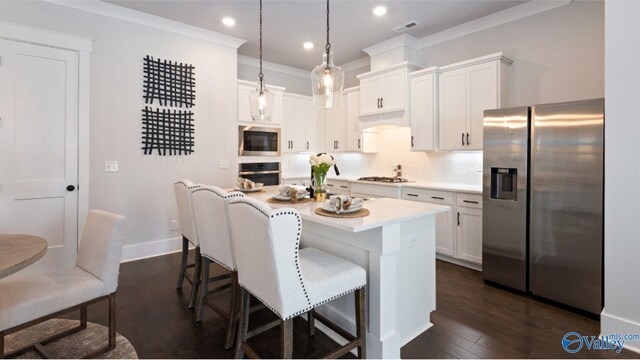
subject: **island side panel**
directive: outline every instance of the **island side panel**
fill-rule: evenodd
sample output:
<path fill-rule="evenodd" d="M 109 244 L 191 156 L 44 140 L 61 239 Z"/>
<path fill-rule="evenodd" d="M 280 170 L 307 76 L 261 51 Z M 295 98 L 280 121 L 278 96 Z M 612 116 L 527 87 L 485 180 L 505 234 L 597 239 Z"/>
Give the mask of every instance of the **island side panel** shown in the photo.
<path fill-rule="evenodd" d="M 302 247 L 311 246 L 347 259 L 365 268 L 368 276 L 367 302 L 368 324 L 367 350 L 370 358 L 400 358 L 400 347 L 408 342 L 430 327 L 430 312 L 435 309 L 435 215 L 427 215 L 416 219 L 401 222 L 357 233 L 347 232 L 309 221 L 303 221 Z M 346 296 L 319 307 L 318 311 L 349 331 L 355 333 L 353 296 Z M 319 328 L 340 343 L 345 343 L 335 334 L 320 326 Z"/>

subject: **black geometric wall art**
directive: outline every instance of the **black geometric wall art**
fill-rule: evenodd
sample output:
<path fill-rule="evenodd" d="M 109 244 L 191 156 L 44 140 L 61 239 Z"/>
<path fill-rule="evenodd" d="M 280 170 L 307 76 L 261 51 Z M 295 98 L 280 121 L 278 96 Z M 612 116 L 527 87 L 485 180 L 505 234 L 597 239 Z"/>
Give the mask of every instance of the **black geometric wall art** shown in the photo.
<path fill-rule="evenodd" d="M 151 155 L 155 149 L 159 155 L 188 155 L 193 153 L 194 141 L 194 135 L 193 112 L 188 110 L 164 109 L 155 109 L 147 106 L 143 109 L 142 120 L 143 124 L 142 133 L 143 150 L 145 155 Z"/>
<path fill-rule="evenodd" d="M 195 98 L 195 81 L 194 66 L 187 64 L 153 58 L 148 55 L 144 58 L 144 64 L 143 68 L 144 74 L 143 86 L 144 92 L 144 99 L 146 104 L 153 104 L 156 99 L 160 106 L 179 107 L 183 107 L 190 108 L 194 106 Z"/>

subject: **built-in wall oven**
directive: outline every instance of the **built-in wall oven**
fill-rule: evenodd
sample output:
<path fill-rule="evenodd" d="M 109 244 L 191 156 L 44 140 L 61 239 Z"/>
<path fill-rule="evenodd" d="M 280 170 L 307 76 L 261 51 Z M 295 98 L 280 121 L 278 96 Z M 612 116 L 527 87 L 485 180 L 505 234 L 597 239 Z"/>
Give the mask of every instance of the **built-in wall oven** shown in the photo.
<path fill-rule="evenodd" d="M 281 136 L 281 132 L 280 128 L 270 127 L 261 127 L 249 125 L 239 125 L 239 156 L 280 156 L 281 152 L 280 142 Z"/>
<path fill-rule="evenodd" d="M 279 185 L 281 177 L 280 162 L 268 162 L 266 163 L 243 163 L 239 164 L 239 177 L 251 180 L 252 181 L 262 183 L 265 185 Z"/>

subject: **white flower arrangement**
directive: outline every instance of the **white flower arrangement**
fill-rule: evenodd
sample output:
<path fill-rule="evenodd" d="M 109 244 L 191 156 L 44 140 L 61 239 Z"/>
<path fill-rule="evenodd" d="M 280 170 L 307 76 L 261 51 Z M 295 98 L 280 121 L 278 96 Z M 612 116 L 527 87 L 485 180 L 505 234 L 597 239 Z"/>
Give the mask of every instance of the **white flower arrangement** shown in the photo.
<path fill-rule="evenodd" d="M 337 163 L 336 162 L 331 155 L 324 153 L 317 155 L 311 155 L 309 159 L 309 162 L 311 166 L 316 166 L 326 164 L 327 170 L 332 166 L 333 166 Z"/>

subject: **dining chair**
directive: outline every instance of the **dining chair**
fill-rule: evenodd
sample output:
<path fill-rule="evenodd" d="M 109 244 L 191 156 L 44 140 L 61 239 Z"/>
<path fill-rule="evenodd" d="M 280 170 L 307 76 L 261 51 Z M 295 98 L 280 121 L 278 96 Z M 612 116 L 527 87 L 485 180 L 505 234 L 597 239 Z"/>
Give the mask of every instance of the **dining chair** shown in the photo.
<path fill-rule="evenodd" d="M 238 272 L 238 280 L 241 292 L 240 319 L 235 351 L 235 358 L 243 358 L 245 353 L 252 358 L 258 358 L 257 354 L 247 343 L 250 295 L 254 296 L 279 317 L 281 330 L 281 357 L 291 359 L 293 348 L 293 318 L 304 313 L 308 313 L 310 336 L 315 330 L 314 320 L 318 320 L 347 340 L 347 343 L 323 357 L 328 358 L 337 358 L 357 348 L 359 358 L 366 358 L 365 297 L 366 273 L 363 268 L 339 257 L 314 248 L 299 249 L 302 231 L 301 217 L 297 211 L 291 208 L 271 209 L 267 204 L 248 197 L 239 197 L 231 200 L 229 207 L 229 215 L 233 244 L 232 248 Z M 354 336 L 314 311 L 316 307 L 355 291 L 356 336 Z"/>
<path fill-rule="evenodd" d="M 195 307 L 200 278 L 201 266 L 201 259 L 199 242 L 193 214 L 193 210 L 191 202 L 190 191 L 199 188 L 201 185 L 192 182 L 186 178 L 174 183 L 174 189 L 178 210 L 178 226 L 182 236 L 182 246 L 181 261 L 177 283 L 177 289 L 181 291 L 185 278 L 192 286 L 188 307 L 191 309 Z M 192 244 L 195 248 L 195 258 L 193 263 L 188 264 L 189 244 Z M 190 268 L 194 268 L 194 273 L 191 279 L 186 270 Z"/>
<path fill-rule="evenodd" d="M 191 195 L 194 217 L 198 234 L 202 264 L 201 288 L 199 294 L 199 302 L 196 313 L 196 321 L 201 323 L 205 306 L 207 306 L 220 316 L 229 320 L 225 344 L 225 349 L 231 349 L 234 343 L 239 307 L 239 302 L 236 266 L 231 249 L 228 210 L 228 204 L 231 199 L 244 196 L 241 192 L 227 192 L 216 186 L 202 186 L 191 191 Z M 231 300 L 229 309 L 223 309 L 207 300 L 208 296 L 231 287 Z M 218 264 L 230 272 L 229 273 L 209 278 L 211 262 Z M 209 284 L 230 278 L 228 283 L 209 289 Z"/>
<path fill-rule="evenodd" d="M 122 216 L 99 210 L 91 210 L 88 214 L 77 257 L 76 266 L 51 270 L 46 272 L 13 277 L 0 280 L 0 357 L 15 357 L 31 350 L 44 357 L 55 356 L 42 346 L 87 328 L 87 306 L 107 299 L 109 306 L 108 331 L 108 339 L 106 347 L 86 356 L 93 357 L 116 347 L 116 294 L 126 219 Z M 80 310 L 80 324 L 75 328 L 52 335 L 8 354 L 4 354 L 4 339 L 7 335 L 50 319 L 62 316 L 74 310 Z"/>

